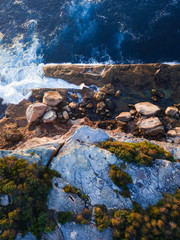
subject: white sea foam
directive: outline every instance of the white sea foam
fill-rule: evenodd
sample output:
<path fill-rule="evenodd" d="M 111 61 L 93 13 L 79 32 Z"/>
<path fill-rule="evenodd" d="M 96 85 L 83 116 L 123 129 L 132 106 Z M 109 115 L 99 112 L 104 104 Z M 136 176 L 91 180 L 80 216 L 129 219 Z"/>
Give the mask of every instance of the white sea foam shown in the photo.
<path fill-rule="evenodd" d="M 3 103 L 12 103 L 16 104 L 20 102 L 20 101 L 29 97 L 31 93 L 31 89 L 38 88 L 74 88 L 78 89 L 83 87 L 83 84 L 79 86 L 67 83 L 67 82 L 60 79 L 56 79 L 48 78 L 44 77 L 43 66 L 44 64 L 42 63 L 43 59 L 42 56 L 37 54 L 40 47 L 38 40 L 35 36 L 32 41 L 29 47 L 23 45 L 20 40 L 21 40 L 22 36 L 18 36 L 14 41 L 12 46 L 5 46 L 1 45 L 0 50 L 0 97 L 4 99 Z"/>

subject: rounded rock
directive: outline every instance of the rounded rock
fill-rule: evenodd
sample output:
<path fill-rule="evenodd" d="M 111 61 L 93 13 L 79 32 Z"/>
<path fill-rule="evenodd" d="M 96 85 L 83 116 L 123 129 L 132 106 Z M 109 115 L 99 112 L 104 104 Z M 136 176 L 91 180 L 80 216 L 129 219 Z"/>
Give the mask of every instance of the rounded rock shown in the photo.
<path fill-rule="evenodd" d="M 71 102 L 70 104 L 69 102 L 69 107 L 72 109 L 76 109 L 77 105 L 75 102 Z"/>
<path fill-rule="evenodd" d="M 56 120 L 57 117 L 56 112 L 51 110 L 51 111 L 45 113 L 45 115 L 43 117 L 43 122 L 46 123 L 50 123 Z"/>
<path fill-rule="evenodd" d="M 35 121 L 44 114 L 47 108 L 47 105 L 46 105 L 42 103 L 36 103 L 29 105 L 26 111 L 26 117 L 28 122 L 31 123 Z"/>
<path fill-rule="evenodd" d="M 178 108 L 174 107 L 167 107 L 165 111 L 165 113 L 167 116 L 171 116 L 171 117 L 175 116 L 178 112 Z"/>
<path fill-rule="evenodd" d="M 43 103 L 48 105 L 49 106 L 55 106 L 62 102 L 63 101 L 63 97 L 58 93 L 60 92 L 54 91 L 47 91 L 49 92 L 45 92 L 43 98 Z"/>
<path fill-rule="evenodd" d="M 63 111 L 62 115 L 65 120 L 69 120 L 69 115 L 67 111 Z"/>

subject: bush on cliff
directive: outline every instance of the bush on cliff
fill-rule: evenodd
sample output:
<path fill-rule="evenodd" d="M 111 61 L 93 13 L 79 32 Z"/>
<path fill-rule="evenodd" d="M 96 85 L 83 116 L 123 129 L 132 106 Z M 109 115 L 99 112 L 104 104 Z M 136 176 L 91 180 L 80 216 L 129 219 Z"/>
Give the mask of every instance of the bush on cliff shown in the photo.
<path fill-rule="evenodd" d="M 0 159 L 0 194 L 7 194 L 11 200 L 11 202 L 8 206 L 0 208 L 0 239 L 8 239 L 6 240 L 14 239 L 18 232 L 25 234 L 30 231 L 39 238 L 40 234 L 43 232 L 48 232 L 54 230 L 54 224 L 48 213 L 49 213 L 46 205 L 48 193 L 52 185 L 51 181 L 54 176 L 60 177 L 56 172 L 44 167 L 40 166 L 36 164 L 30 164 L 26 161 L 22 159 L 17 159 L 14 157 L 5 157 L 4 159 Z"/>
<path fill-rule="evenodd" d="M 135 202 L 132 210 L 128 209 L 124 209 L 112 210 L 108 211 L 105 206 L 100 206 L 96 207 L 94 212 L 95 216 L 95 220 L 98 230 L 103 230 L 108 227 L 112 228 L 113 234 L 113 240 L 120 240 L 124 239 L 129 240 L 176 240 L 180 239 L 180 188 L 174 195 L 168 194 L 164 194 L 164 198 L 157 203 L 156 205 L 148 207 L 146 210 L 143 209 Z"/>
<path fill-rule="evenodd" d="M 110 141 L 106 141 L 102 142 L 100 147 L 106 149 L 112 153 L 116 154 L 117 157 L 129 163 L 135 163 L 139 165 L 151 166 L 152 165 L 154 160 L 157 159 L 165 159 L 170 161 L 174 161 L 174 159 L 171 153 L 158 146 L 146 141 L 141 142 L 137 143 L 124 143 L 116 141 L 108 140 Z"/>

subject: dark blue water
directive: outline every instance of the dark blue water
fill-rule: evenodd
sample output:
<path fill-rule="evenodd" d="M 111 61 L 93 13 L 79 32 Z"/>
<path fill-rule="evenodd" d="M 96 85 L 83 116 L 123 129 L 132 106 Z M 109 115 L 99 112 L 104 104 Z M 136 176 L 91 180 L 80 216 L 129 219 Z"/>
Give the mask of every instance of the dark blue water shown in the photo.
<path fill-rule="evenodd" d="M 119 63 L 140 62 L 149 63 L 149 62 L 176 61 L 180 60 L 180 0 L 117 0 L 85 1 L 79 0 L 75 1 L 53 0 L 0 0 L 0 31 L 4 36 L 2 43 L 11 44 L 13 39 L 23 33 L 23 43 L 31 44 L 32 33 L 36 35 L 41 45 L 40 51 L 42 54 L 45 63 L 56 62 L 56 63 L 69 62 L 82 62 L 95 61 L 102 62 L 112 60 Z"/>
<path fill-rule="evenodd" d="M 29 85 L 25 83 L 29 79 L 42 78 L 42 64 L 51 63 L 62 63 L 66 62 L 79 63 L 104 62 L 115 63 L 140 63 L 163 62 L 180 62 L 180 0 L 95 0 L 97 1 L 85 0 L 68 1 L 62 0 L 0 0 L 0 85 L 4 86 L 21 82 L 18 86 L 7 86 L 17 90 L 14 94 L 24 91 L 23 95 L 26 95 L 26 91 Z M 2 89 L 0 87 L 0 96 L 4 97 Z"/>

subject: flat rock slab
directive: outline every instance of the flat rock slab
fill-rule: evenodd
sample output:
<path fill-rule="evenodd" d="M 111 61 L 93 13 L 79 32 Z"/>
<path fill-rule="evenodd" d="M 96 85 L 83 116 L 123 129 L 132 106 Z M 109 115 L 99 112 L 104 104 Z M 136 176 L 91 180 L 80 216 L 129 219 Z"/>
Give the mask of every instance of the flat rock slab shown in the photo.
<path fill-rule="evenodd" d="M 49 106 L 55 106 L 62 102 L 63 101 L 63 97 L 60 95 L 58 91 L 47 91 L 49 92 L 45 92 L 43 98 L 43 103 Z"/>
<path fill-rule="evenodd" d="M 71 138 L 71 140 L 77 140 L 81 142 L 90 143 L 95 143 L 108 140 L 109 139 L 109 135 L 108 135 L 102 130 L 98 129 L 94 129 L 88 126 L 83 126 L 79 128 L 74 132 L 74 133 Z"/>
<path fill-rule="evenodd" d="M 117 121 L 127 122 L 130 121 L 130 120 L 132 117 L 130 113 L 131 112 L 123 112 L 119 114 L 116 118 Z"/>
<path fill-rule="evenodd" d="M 67 223 L 61 226 L 62 233 L 63 231 L 64 240 L 90 240 L 88 239 L 97 240 L 112 240 L 112 232 L 110 229 L 106 229 L 103 231 L 102 232 L 97 230 L 96 226 L 92 225 L 94 224 L 88 225 L 83 225 L 72 223 Z"/>
<path fill-rule="evenodd" d="M 49 162 L 52 157 L 53 159 L 53 157 L 64 143 L 64 141 L 60 140 L 52 142 L 44 143 L 45 142 L 47 138 L 40 140 L 42 139 L 34 138 L 36 139 L 32 139 L 27 142 L 19 147 L 18 149 L 10 151 L 6 150 L 0 150 L 0 158 L 3 158 L 7 156 L 9 157 L 13 156 L 17 158 L 18 159 L 23 159 L 29 162 L 30 163 L 37 163 L 41 165 L 46 166 Z M 40 143 L 42 144 L 37 144 Z"/>
<path fill-rule="evenodd" d="M 159 107 L 149 102 L 142 102 L 135 104 L 135 108 L 137 112 L 143 115 L 147 116 L 154 115 L 161 110 Z"/>
<path fill-rule="evenodd" d="M 151 118 L 144 119 L 140 119 L 137 123 L 138 128 L 145 134 L 156 135 L 160 133 L 163 133 L 164 132 L 164 128 L 161 122 L 158 117 L 149 117 Z"/>
<path fill-rule="evenodd" d="M 100 204 L 105 204 L 108 209 L 117 208 L 131 208 L 132 206 L 131 200 L 127 198 L 125 199 L 121 196 L 117 196 L 115 190 L 119 189 L 111 180 L 109 176 L 109 164 L 113 164 L 118 163 L 116 156 L 105 150 L 99 148 L 95 146 L 90 146 L 86 144 L 75 141 L 71 141 L 66 144 L 61 150 L 57 157 L 54 158 L 51 163 L 50 168 L 55 170 L 59 172 L 64 180 L 68 182 L 73 186 L 77 187 L 84 193 L 89 196 L 91 205 Z"/>
<path fill-rule="evenodd" d="M 69 139 L 61 149 L 58 155 L 51 162 L 50 168 L 58 171 L 61 175 L 63 179 L 72 185 L 80 189 L 81 191 L 89 196 L 91 205 L 100 204 L 105 204 L 108 209 L 115 208 L 131 208 L 132 204 L 129 198 L 124 199 L 120 194 L 115 194 L 116 190 L 121 190 L 111 180 L 109 176 L 109 164 L 116 164 L 118 167 L 122 161 L 113 154 L 108 151 L 95 146 L 93 141 L 90 143 L 82 143 L 73 136 L 82 131 L 84 127 L 77 129 L 72 137 L 73 139 Z M 134 164 L 130 164 L 126 163 L 126 169 L 122 170 L 126 172 L 133 178 L 133 183 L 129 186 L 131 194 L 131 198 L 139 203 L 144 208 L 148 207 L 150 204 L 154 204 L 162 198 L 162 192 L 168 192 L 173 193 L 176 189 L 180 187 L 180 163 L 176 162 L 171 162 L 164 160 L 156 160 L 152 167 L 138 166 Z M 173 155 L 178 153 L 178 147 L 172 148 L 167 144 Z M 91 133 L 94 137 L 96 132 L 97 134 L 99 130 L 92 129 L 89 133 L 89 137 L 91 140 Z M 130 142 L 132 142 L 133 138 L 129 138 Z"/>
<path fill-rule="evenodd" d="M 53 181 L 53 187 L 50 192 L 48 196 L 48 208 L 51 209 L 58 211 L 72 211 L 76 213 L 74 214 L 81 214 L 85 207 L 85 202 L 75 194 L 68 193 L 64 192 L 63 188 L 67 185 L 69 184 L 69 183 L 60 178 L 54 178 Z"/>

